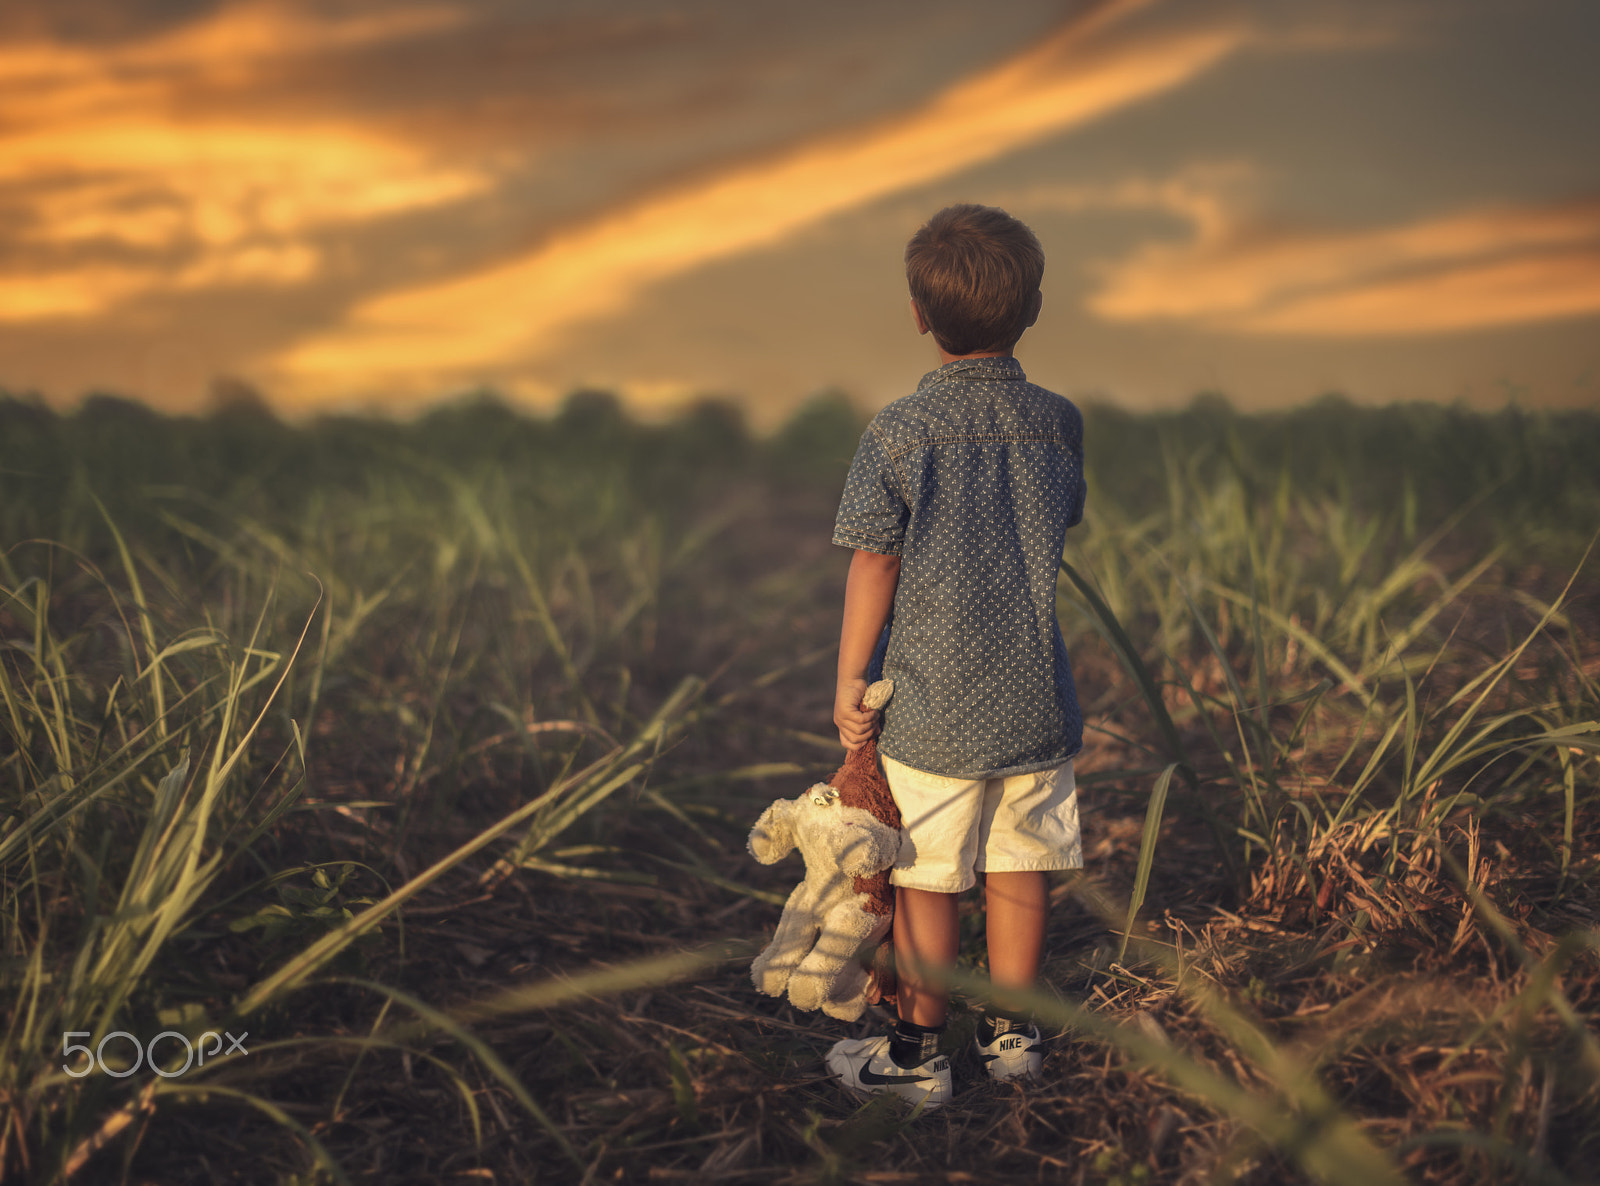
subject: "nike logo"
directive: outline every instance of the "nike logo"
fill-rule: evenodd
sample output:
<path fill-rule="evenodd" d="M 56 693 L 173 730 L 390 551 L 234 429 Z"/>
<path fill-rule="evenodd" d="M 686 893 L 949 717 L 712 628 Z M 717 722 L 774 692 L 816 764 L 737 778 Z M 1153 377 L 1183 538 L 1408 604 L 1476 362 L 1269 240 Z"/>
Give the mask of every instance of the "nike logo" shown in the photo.
<path fill-rule="evenodd" d="M 865 1084 L 880 1085 L 932 1081 L 931 1077 L 913 1074 L 897 1075 L 885 1075 L 877 1073 L 864 1066 L 859 1073 L 860 1081 Z"/>
<path fill-rule="evenodd" d="M 997 1052 L 996 1054 L 981 1054 L 982 1061 L 992 1061 L 1001 1057 Z M 1022 1053 L 1030 1054 L 1043 1048 L 1039 1045 L 1034 1045 L 1026 1048 Z"/>

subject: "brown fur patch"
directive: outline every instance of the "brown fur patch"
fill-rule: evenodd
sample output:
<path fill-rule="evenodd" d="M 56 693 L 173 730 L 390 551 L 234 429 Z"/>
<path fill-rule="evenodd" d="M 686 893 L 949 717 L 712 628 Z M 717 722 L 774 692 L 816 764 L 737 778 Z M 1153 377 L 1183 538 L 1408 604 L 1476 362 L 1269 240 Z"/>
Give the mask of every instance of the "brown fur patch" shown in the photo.
<path fill-rule="evenodd" d="M 873 738 L 845 759 L 844 763 L 828 781 L 839 793 L 839 801 L 842 806 L 862 808 L 886 825 L 897 830 L 901 829 L 901 816 L 879 765 L 876 742 Z M 863 909 L 869 913 L 882 916 L 892 915 L 894 898 L 887 869 L 868 876 L 854 878 L 853 887 L 856 892 L 869 895 Z"/>

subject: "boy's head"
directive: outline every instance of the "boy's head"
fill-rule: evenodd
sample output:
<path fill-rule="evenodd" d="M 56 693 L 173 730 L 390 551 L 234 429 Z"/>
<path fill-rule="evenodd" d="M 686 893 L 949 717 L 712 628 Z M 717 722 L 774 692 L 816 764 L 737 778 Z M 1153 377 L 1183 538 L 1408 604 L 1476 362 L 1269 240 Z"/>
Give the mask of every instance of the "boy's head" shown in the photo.
<path fill-rule="evenodd" d="M 1044 255 L 1037 239 L 1027 226 L 998 208 L 972 204 L 956 204 L 939 211 L 910 239 L 904 258 L 911 295 L 928 329 L 945 353 L 956 355 L 1009 352 L 1038 314 L 1039 291 L 1044 268 Z"/>

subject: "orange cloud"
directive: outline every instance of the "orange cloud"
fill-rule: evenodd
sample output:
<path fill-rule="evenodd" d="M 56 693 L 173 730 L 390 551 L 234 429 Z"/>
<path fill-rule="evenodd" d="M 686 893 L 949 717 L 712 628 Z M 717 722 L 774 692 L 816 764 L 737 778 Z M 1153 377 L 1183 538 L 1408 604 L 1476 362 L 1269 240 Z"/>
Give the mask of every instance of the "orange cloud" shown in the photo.
<path fill-rule="evenodd" d="M 49 41 L 0 42 L 0 91 L 11 124 L 52 122 L 118 108 L 129 102 L 168 97 L 199 80 L 223 81 L 253 78 L 280 60 L 434 32 L 463 22 L 464 14 L 456 6 L 408 7 L 384 13 L 340 18 L 300 11 L 281 0 L 246 0 L 220 8 L 209 16 L 147 38 L 90 48 Z"/>
<path fill-rule="evenodd" d="M 1143 4 L 1117 0 L 1000 65 L 958 83 L 910 114 L 808 143 L 775 158 L 738 165 L 711 177 L 653 195 L 561 232 L 527 255 L 457 279 L 379 296 L 356 307 L 343 325 L 302 342 L 272 362 L 282 382 L 303 397 L 377 382 L 423 388 L 535 359 L 559 346 L 564 332 L 576 323 L 618 314 L 647 286 L 711 261 L 776 243 L 804 226 L 894 192 L 953 174 L 1187 82 L 1250 40 L 1246 26 L 1228 23 L 1095 45 L 1090 36 Z"/>
<path fill-rule="evenodd" d="M 49 271 L 31 271 L 24 275 L 0 275 L 0 322 L 18 322 L 57 317 L 81 316 L 95 313 L 110 303 L 136 294 L 147 286 L 146 278 L 139 271 L 109 266 L 87 266 Z"/>
<path fill-rule="evenodd" d="M 1295 333 L 1319 336 L 1386 336 L 1459 331 L 1600 314 L 1600 247 L 1584 251 L 1539 254 L 1519 258 L 1474 262 L 1420 276 L 1396 278 L 1345 291 L 1310 295 L 1279 309 L 1266 311 L 1250 319 L 1243 328 L 1255 333 Z"/>
<path fill-rule="evenodd" d="M 1398 336 L 1468 330 L 1600 313 L 1600 200 L 1456 212 L 1398 226 L 1339 231 L 1310 231 L 1272 227 L 1239 211 L 1212 179 L 1193 174 L 1162 186 L 1132 185 L 1097 195 L 1069 195 L 1078 203 L 1167 210 L 1190 221 L 1194 232 L 1189 242 L 1151 244 L 1101 267 L 1102 284 L 1087 302 L 1091 311 L 1109 321 L 1177 320 L 1223 331 L 1257 335 Z"/>
<path fill-rule="evenodd" d="M 317 253 L 302 243 L 243 243 L 206 253 L 184 267 L 167 270 L 154 282 L 149 268 L 100 264 L 36 271 L 14 276 L 0 275 L 0 321 L 24 322 L 51 318 L 87 316 L 157 287 L 169 290 L 197 289 L 225 285 L 273 285 L 295 283 L 313 276 L 321 263 Z"/>
<path fill-rule="evenodd" d="M 183 115 L 182 94 L 200 82 L 239 81 L 279 59 L 338 46 L 409 35 L 455 19 L 440 8 L 332 22 L 257 3 L 221 9 L 210 18 L 153 38 L 93 51 L 44 42 L 0 47 L 0 102 L 8 116 L 0 129 L 0 184 L 14 185 L 22 210 L 11 232 L 19 269 L 0 278 L 0 322 L 95 314 L 139 294 L 226 285 L 302 283 L 322 270 L 322 253 L 315 236 L 329 228 L 450 201 L 485 188 L 491 179 L 479 170 L 443 164 L 417 147 L 338 120 L 275 124 L 227 114 Z M 116 252 L 116 265 L 90 266 L 81 258 L 109 248 Z"/>

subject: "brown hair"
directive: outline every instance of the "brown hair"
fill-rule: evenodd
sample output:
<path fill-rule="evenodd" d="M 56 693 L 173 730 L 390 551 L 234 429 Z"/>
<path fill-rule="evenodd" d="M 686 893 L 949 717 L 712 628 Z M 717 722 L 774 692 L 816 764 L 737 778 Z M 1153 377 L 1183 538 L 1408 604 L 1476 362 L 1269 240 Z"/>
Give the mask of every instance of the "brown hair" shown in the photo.
<path fill-rule="evenodd" d="M 1044 253 L 1031 229 L 999 208 L 959 203 L 938 211 L 911 239 L 904 254 L 911 296 L 942 350 L 953 355 L 1010 351 L 1036 314 L 1035 302 L 1044 270 Z"/>

